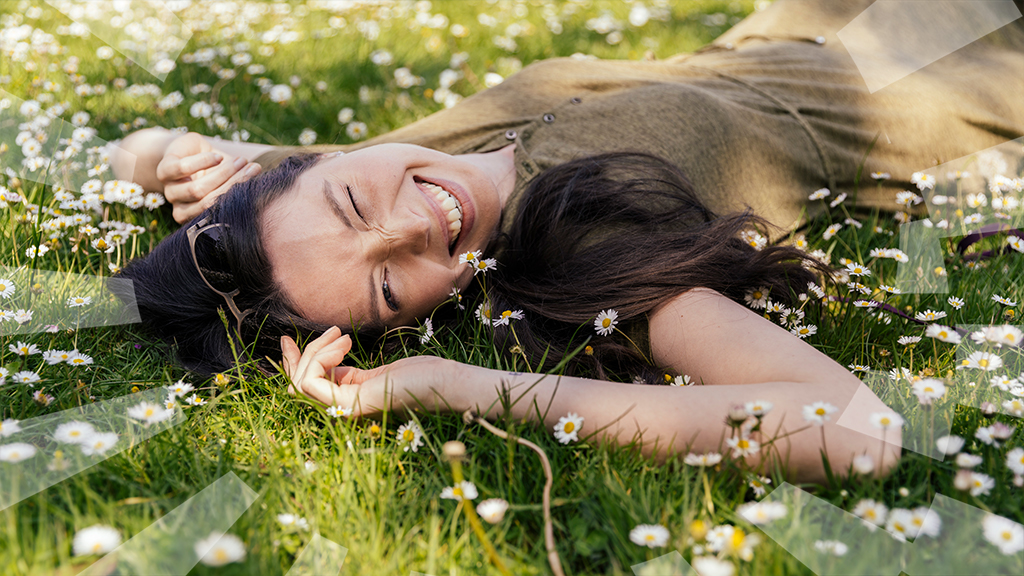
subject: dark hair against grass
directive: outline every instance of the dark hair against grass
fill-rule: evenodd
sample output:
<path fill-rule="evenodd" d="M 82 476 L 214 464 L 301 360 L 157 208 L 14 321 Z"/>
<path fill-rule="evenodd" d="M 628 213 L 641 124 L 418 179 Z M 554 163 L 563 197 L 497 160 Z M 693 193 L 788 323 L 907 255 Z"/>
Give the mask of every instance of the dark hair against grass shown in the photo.
<path fill-rule="evenodd" d="M 241 335 L 247 351 L 236 345 L 240 360 L 255 359 L 266 372 L 270 367 L 264 357 L 280 358 L 280 335 L 323 331 L 326 326 L 308 321 L 295 314 L 272 279 L 271 266 L 263 247 L 260 216 L 268 205 L 291 189 L 300 175 L 318 162 L 321 157 L 315 153 L 290 156 L 276 168 L 247 181 L 236 184 L 212 206 L 193 221 L 209 216 L 211 223 L 226 223 L 230 228 L 218 245 L 218 260 L 227 263 L 227 270 L 204 269 L 204 274 L 217 285 L 220 280 L 240 287 L 235 303 L 241 311 L 252 310 L 243 321 Z M 193 261 L 186 232 L 191 222 L 163 240 L 147 257 L 130 262 L 118 276 L 133 280 L 134 294 L 120 295 L 125 301 L 134 298 L 144 324 L 176 348 L 177 357 L 188 369 L 204 374 L 223 372 L 236 364 L 218 309 L 226 315 L 231 332 L 235 333 L 235 319 L 222 296 L 209 288 L 202 280 Z"/>
<path fill-rule="evenodd" d="M 649 311 L 685 291 L 697 287 L 709 287 L 742 304 L 747 291 L 761 286 L 769 289 L 772 300 L 792 304 L 791 286 L 802 292 L 816 277 L 804 264 L 823 273 L 829 270 L 794 247 L 768 246 L 758 251 L 738 236 L 742 230 L 778 230 L 749 212 L 717 217 L 703 206 L 687 178 L 678 168 L 655 156 L 633 153 L 612 153 L 575 160 L 546 171 L 530 186 L 507 237 L 501 240 L 499 266 L 487 281 L 494 317 L 506 309 L 525 311 L 525 321 L 514 321 L 515 336 L 534 367 L 547 352 L 546 369 L 553 366 L 591 335 L 592 355 L 579 354 L 578 363 L 604 379 L 608 368 L 621 377 L 640 377 L 651 383 L 663 374 L 644 360 L 651 357 L 645 338 Z M 633 342 L 617 332 L 608 337 L 595 335 L 593 320 L 602 309 L 616 309 L 622 330 Z M 498 326 L 494 341 L 506 352 L 517 343 L 509 327 Z"/>
<path fill-rule="evenodd" d="M 701 205 L 685 175 L 664 160 L 645 154 L 613 153 L 579 159 L 545 171 L 529 186 L 510 232 L 488 251 L 501 253 L 498 270 L 488 276 L 488 292 L 495 315 L 506 309 L 524 309 L 527 317 L 515 323 L 515 333 L 534 369 L 546 353 L 548 369 L 593 331 L 592 320 L 601 309 L 617 309 L 621 329 L 630 335 L 646 334 L 646 313 L 673 297 L 693 287 L 710 287 L 741 303 L 746 290 L 760 285 L 770 288 L 773 301 L 790 302 L 790 284 L 802 288 L 816 277 L 801 264 L 823 267 L 794 248 L 771 246 L 758 252 L 738 237 L 739 231 L 769 224 L 747 212 L 718 218 Z M 270 371 L 265 358 L 280 358 L 280 335 L 302 338 L 323 332 L 328 326 L 300 318 L 275 282 L 263 244 L 261 217 L 267 206 L 291 189 L 300 175 L 318 162 L 320 155 L 305 154 L 288 157 L 276 168 L 235 186 L 201 216 L 230 226 L 218 247 L 225 270 L 203 270 L 206 276 L 241 288 L 234 300 L 241 311 L 252 310 L 242 324 L 239 361 L 255 360 L 258 369 Z M 148 257 L 131 262 L 119 275 L 134 281 L 134 297 L 144 323 L 175 347 L 179 359 L 188 369 L 205 374 L 225 371 L 236 363 L 220 313 L 224 313 L 234 334 L 234 319 L 223 298 L 202 281 L 192 259 L 185 226 L 161 242 Z M 616 334 L 592 339 L 593 355 L 578 355 L 579 366 L 603 378 L 609 373 L 654 377 L 658 373 L 626 338 Z M 385 326 L 361 326 L 357 332 L 363 342 L 379 341 Z M 514 342 L 507 327 L 497 327 L 494 340 L 507 355 Z"/>

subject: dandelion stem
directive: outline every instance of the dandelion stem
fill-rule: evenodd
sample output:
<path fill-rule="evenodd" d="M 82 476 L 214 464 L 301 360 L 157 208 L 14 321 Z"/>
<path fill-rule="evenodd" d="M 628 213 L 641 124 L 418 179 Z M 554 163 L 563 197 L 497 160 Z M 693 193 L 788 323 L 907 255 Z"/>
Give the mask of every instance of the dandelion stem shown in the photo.
<path fill-rule="evenodd" d="M 620 333 L 624 337 L 628 340 L 638 352 L 644 360 L 646 362 L 649 364 L 652 364 L 647 358 L 643 351 L 636 344 L 632 339 L 621 330 L 617 328 L 614 328 L 616 332 Z"/>
<path fill-rule="evenodd" d="M 546 479 L 542 495 L 542 504 L 544 519 L 545 543 L 548 554 L 548 558 L 552 573 L 556 576 L 564 576 L 559 557 L 555 547 L 550 507 L 551 503 L 550 493 L 553 483 L 553 475 L 549 461 L 543 449 L 528 440 L 512 435 L 496 427 L 486 420 L 471 411 L 466 411 L 463 416 L 465 422 L 475 422 L 494 434 L 504 439 L 512 439 L 536 452 L 540 458 Z"/>

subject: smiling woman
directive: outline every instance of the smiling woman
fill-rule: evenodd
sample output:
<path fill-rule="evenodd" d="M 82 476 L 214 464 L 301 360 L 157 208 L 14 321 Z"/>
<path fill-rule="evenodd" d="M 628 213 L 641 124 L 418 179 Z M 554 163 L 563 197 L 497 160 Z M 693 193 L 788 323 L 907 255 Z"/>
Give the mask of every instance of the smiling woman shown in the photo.
<path fill-rule="evenodd" d="M 167 239 L 148 257 L 127 266 L 142 317 L 177 345 L 181 360 L 198 371 L 223 371 L 235 361 L 220 315 L 225 315 L 255 361 L 280 353 L 294 390 L 362 416 L 410 408 L 477 410 L 490 416 L 510 389 L 528 388 L 521 401 L 507 408 L 518 418 L 542 418 L 549 426 L 570 409 L 608 438 L 626 445 L 639 434 L 647 452 L 664 458 L 684 445 L 695 451 L 720 450 L 728 430 L 721 418 L 752 398 L 776 408 L 752 429 L 742 429 L 733 457 L 760 459 L 761 429 L 785 437 L 772 452 L 795 479 L 824 478 L 819 438 L 835 471 L 848 472 L 855 457 L 872 450 L 879 473 L 892 466 L 899 452 L 899 432 L 869 427 L 870 416 L 889 410 L 863 383 L 821 352 L 741 304 L 755 291 L 779 305 L 791 303 L 829 268 L 796 248 L 768 244 L 824 208 L 807 196 L 821 187 L 851 199 L 850 209 L 895 208 L 895 191 L 911 186 L 911 174 L 939 158 L 952 159 L 1024 133 L 1022 59 L 1024 27 L 1012 25 L 874 95 L 834 33 L 872 3 L 779 1 L 737 26 L 707 49 L 661 62 L 610 62 L 558 59 L 538 63 L 453 107 L 357 146 L 266 149 L 236 145 L 216 159 L 208 141 L 192 133 L 172 140 L 151 131 L 127 137 L 125 146 L 162 139 L 134 177 L 162 185 L 179 222 L 196 221 Z M 423 320 L 456 289 L 468 289 L 472 274 L 460 254 L 483 251 L 500 257 L 478 316 L 494 329 L 497 350 L 549 371 L 587 338 L 583 329 L 603 310 L 618 314 L 566 369 L 567 376 L 530 378 L 429 357 L 408 358 L 368 371 L 342 365 L 355 333 L 369 342 L 389 329 Z M 633 386 L 604 380 L 613 376 L 650 382 L 666 373 L 687 374 L 706 387 Z M 884 185 L 861 190 L 860 171 L 894 174 Z M 259 176 L 243 172 L 250 159 L 268 170 Z M 830 420 L 831 413 L 845 408 L 843 427 Z M 318 335 L 302 352 L 294 340 Z M 821 409 L 802 420 L 810 401 Z"/>
<path fill-rule="evenodd" d="M 295 190 L 271 203 L 261 217 L 264 239 L 275 282 L 283 287 L 284 295 L 299 314 L 308 319 L 330 325 L 385 327 L 413 324 L 446 299 L 454 287 L 465 290 L 473 273 L 458 258 L 459 253 L 486 249 L 496 236 L 503 206 L 513 188 L 512 146 L 487 154 L 453 156 L 417 146 L 386 144 L 324 159 L 297 178 Z"/>

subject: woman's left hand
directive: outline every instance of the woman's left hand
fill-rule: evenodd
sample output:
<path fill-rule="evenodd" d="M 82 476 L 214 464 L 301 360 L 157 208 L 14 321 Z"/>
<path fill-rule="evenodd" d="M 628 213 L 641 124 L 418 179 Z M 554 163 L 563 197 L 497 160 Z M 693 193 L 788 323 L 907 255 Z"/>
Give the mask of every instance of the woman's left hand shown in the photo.
<path fill-rule="evenodd" d="M 427 410 L 459 408 L 446 394 L 446 384 L 458 380 L 459 374 L 469 367 L 454 361 L 430 356 L 409 357 L 374 369 L 366 370 L 340 365 L 352 345 L 351 338 L 333 326 L 319 337 L 311 341 L 302 352 L 290 337 L 285 336 L 281 339 L 284 368 L 291 381 L 287 392 L 294 394 L 298 392 L 328 405 L 352 409 L 352 416 L 375 416 L 386 410 L 403 410 L 421 407 Z"/>

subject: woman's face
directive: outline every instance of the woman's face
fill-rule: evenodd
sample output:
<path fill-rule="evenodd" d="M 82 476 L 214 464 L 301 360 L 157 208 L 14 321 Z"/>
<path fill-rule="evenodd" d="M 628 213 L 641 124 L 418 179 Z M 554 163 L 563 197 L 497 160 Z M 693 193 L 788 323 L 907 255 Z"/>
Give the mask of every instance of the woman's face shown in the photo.
<path fill-rule="evenodd" d="M 321 323 L 356 327 L 369 323 L 390 327 L 412 324 L 447 298 L 453 287 L 465 288 L 474 273 L 466 264 L 459 264 L 459 254 L 484 249 L 496 234 L 503 204 L 515 175 L 496 173 L 487 162 L 478 161 L 483 155 L 454 156 L 414 145 L 384 144 L 337 156 L 328 156 L 300 176 L 292 190 L 274 201 L 263 215 L 264 241 L 275 279 L 302 317 Z"/>

